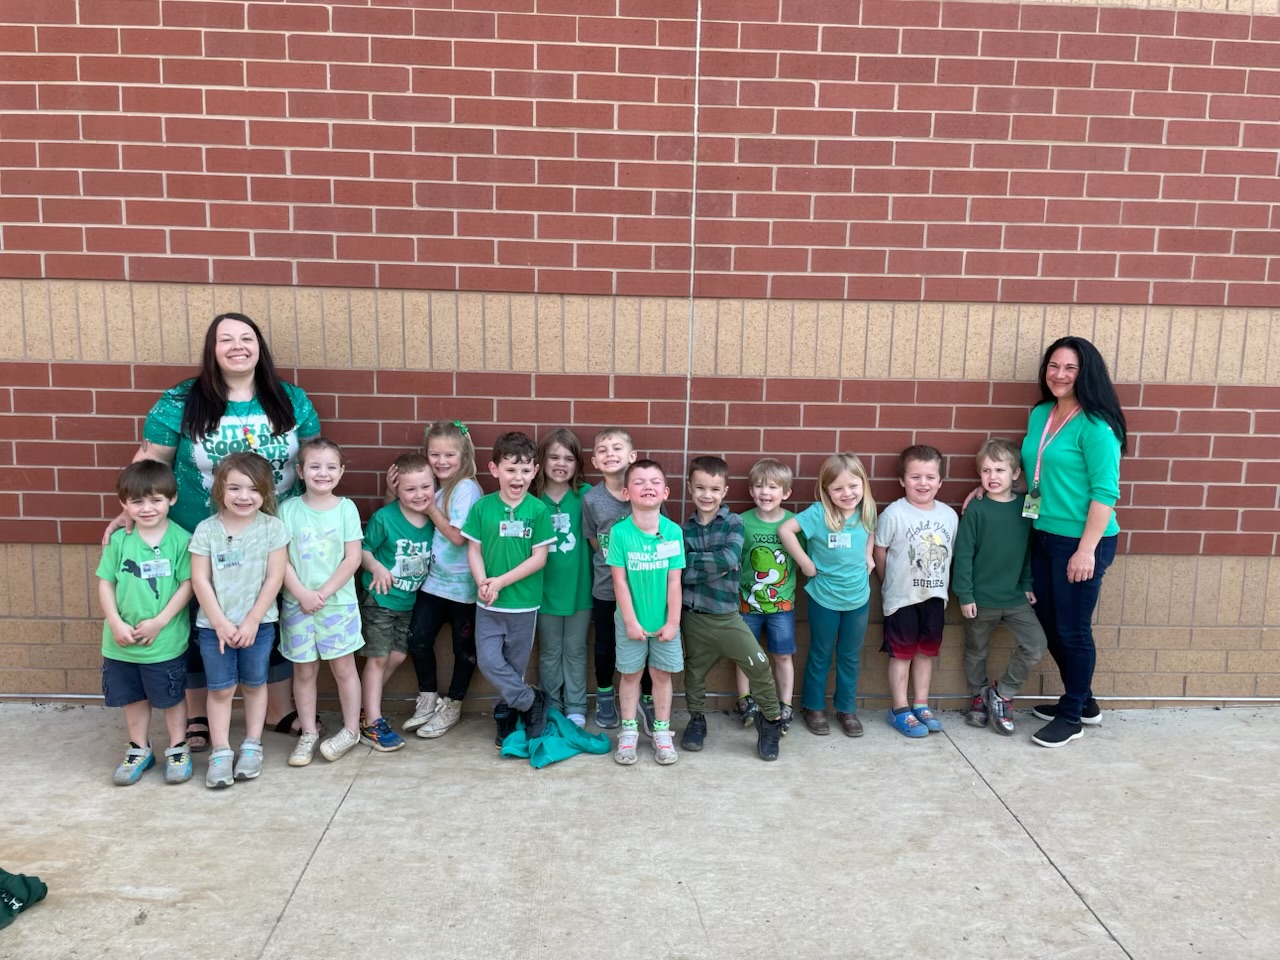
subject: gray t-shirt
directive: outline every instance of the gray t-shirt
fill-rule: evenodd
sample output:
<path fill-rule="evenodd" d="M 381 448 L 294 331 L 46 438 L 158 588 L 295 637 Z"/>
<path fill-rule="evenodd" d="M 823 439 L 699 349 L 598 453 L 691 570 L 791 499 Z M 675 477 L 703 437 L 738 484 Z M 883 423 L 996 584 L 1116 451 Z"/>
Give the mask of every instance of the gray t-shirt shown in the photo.
<path fill-rule="evenodd" d="M 885 508 L 880 516 L 875 533 L 875 545 L 887 548 L 883 588 L 883 612 L 886 617 L 903 607 L 919 603 L 934 597 L 946 600 L 959 516 L 951 507 L 935 500 L 933 510 L 926 511 L 918 509 L 902 497 Z"/>
<path fill-rule="evenodd" d="M 608 549 L 608 532 L 617 521 L 632 514 L 629 501 L 615 499 L 603 482 L 587 490 L 582 501 L 582 534 L 589 539 L 595 539 L 600 547 L 592 554 L 592 598 L 607 601 L 615 601 L 615 596 L 611 570 L 606 561 Z"/>

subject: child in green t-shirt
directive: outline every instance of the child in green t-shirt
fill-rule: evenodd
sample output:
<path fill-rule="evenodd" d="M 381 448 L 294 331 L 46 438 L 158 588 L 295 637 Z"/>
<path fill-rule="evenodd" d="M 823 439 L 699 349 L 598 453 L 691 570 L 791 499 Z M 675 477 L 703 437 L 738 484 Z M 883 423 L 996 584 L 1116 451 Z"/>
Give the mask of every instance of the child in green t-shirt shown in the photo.
<path fill-rule="evenodd" d="M 672 674 L 682 672 L 684 665 L 679 629 L 682 591 L 680 571 L 686 566 L 682 528 L 661 514 L 662 505 L 670 494 L 662 467 L 652 460 L 636 460 L 626 470 L 625 491 L 632 513 L 611 527 L 606 560 L 611 570 L 616 599 L 617 669 L 621 675 L 620 692 L 622 726 L 614 761 L 627 766 L 637 760 L 638 726 L 636 717 L 640 696 L 640 679 L 647 663 L 652 678 L 655 715 L 653 738 L 656 762 L 667 765 L 678 760 L 671 733 Z"/>
<path fill-rule="evenodd" d="M 538 446 L 539 471 L 535 477 L 534 489 L 551 513 L 552 527 L 557 539 L 549 552 L 544 577 L 544 594 L 538 620 L 540 647 L 539 680 L 551 706 L 562 710 L 568 719 L 580 728 L 586 724 L 587 635 L 592 612 L 592 549 L 583 534 L 583 500 L 592 487 L 584 481 L 583 449 L 576 435 L 567 428 L 557 428 L 543 437 Z"/>
<path fill-rule="evenodd" d="M 414 452 L 399 456 L 392 465 L 397 474 L 396 499 L 374 513 L 366 527 L 362 547 L 362 584 L 366 592 L 360 608 L 364 646 L 361 652 L 366 657 L 361 686 L 365 720 L 360 729 L 361 742 L 382 753 L 402 749 L 405 740 L 391 728 L 382 711 L 382 696 L 385 684 L 408 656 L 410 627 L 416 598 L 429 570 L 435 528 L 427 514 L 434 506 L 434 478 L 426 455 Z"/>
<path fill-rule="evenodd" d="M 177 497 L 177 482 L 170 466 L 149 458 L 128 465 L 117 478 L 117 495 L 133 526 L 132 534 L 118 528 L 105 546 L 97 572 L 100 602 L 104 611 L 102 684 L 106 706 L 124 708 L 130 743 L 113 779 L 117 785 L 132 785 L 156 762 L 149 735 L 152 708 L 163 710 L 171 746 L 165 752 L 165 780 L 169 783 L 183 783 L 192 777 L 192 762 L 185 736 L 186 651 L 190 629 L 189 602 L 191 598 L 189 534 L 167 517 Z"/>
<path fill-rule="evenodd" d="M 523 433 L 510 432 L 498 437 L 488 469 L 499 482 L 499 491 L 481 498 L 472 508 L 460 532 L 468 541 L 468 561 L 477 586 L 477 608 L 475 626 L 477 665 L 503 698 L 495 709 L 498 748 L 515 727 L 514 711 L 522 717 L 530 741 L 544 734 L 547 700 L 545 693 L 530 686 L 523 680 L 533 643 L 538 610 L 543 600 L 543 573 L 550 546 L 557 542 L 548 508 L 529 491 L 538 469 L 535 443 Z"/>
<path fill-rule="evenodd" d="M 796 653 L 794 600 L 797 576 L 796 564 L 782 546 L 778 530 L 782 523 L 795 515 L 783 505 L 792 495 L 793 472 L 790 467 L 770 456 L 753 465 L 748 473 L 749 488 L 755 507 L 741 514 L 744 526 L 739 611 L 756 639 L 772 658 L 778 696 L 782 706 L 782 734 L 788 733 L 793 717 L 794 657 Z M 753 723 L 759 711 L 750 693 L 746 675 L 736 667 L 738 702 L 736 712 L 746 725 Z"/>

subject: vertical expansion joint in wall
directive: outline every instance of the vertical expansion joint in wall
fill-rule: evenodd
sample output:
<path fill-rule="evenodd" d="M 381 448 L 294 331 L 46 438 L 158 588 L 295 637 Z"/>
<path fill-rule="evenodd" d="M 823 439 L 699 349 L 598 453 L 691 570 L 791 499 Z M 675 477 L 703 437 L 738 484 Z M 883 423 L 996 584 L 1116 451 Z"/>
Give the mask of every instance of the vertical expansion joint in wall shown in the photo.
<path fill-rule="evenodd" d="M 702 1 L 698 0 L 696 7 L 694 77 L 692 131 L 692 160 L 689 224 L 689 239 L 690 257 L 688 294 L 685 404 L 682 449 L 683 458 L 681 468 L 689 459 L 695 323 L 696 236 L 699 154 L 700 96 L 702 21 Z M 681 516 L 683 520 L 687 499 L 687 485 L 681 484 Z"/>

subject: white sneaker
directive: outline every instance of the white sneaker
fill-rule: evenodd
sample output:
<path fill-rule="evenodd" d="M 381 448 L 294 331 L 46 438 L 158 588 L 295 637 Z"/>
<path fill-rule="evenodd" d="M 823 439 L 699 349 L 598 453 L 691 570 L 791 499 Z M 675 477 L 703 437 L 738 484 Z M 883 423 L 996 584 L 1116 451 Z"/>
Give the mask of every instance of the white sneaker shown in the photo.
<path fill-rule="evenodd" d="M 414 730 L 426 724 L 438 708 L 441 699 L 437 692 L 420 692 L 417 697 L 414 714 L 404 722 L 402 729 L 406 731 Z"/>
<path fill-rule="evenodd" d="M 621 765 L 631 765 L 636 763 L 637 759 L 638 730 L 632 730 L 624 728 L 619 735 L 617 749 L 614 756 L 615 762 Z"/>
<path fill-rule="evenodd" d="M 305 766 L 311 764 L 319 739 L 319 734 L 304 732 L 299 735 L 298 741 L 288 757 L 288 765 L 296 767 Z"/>
<path fill-rule="evenodd" d="M 567 719 L 572 723 L 579 728 L 585 727 L 586 721 L 585 715 L 577 713 L 567 715 Z"/>
<path fill-rule="evenodd" d="M 674 764 L 679 758 L 673 744 L 673 735 L 669 729 L 654 732 L 653 741 L 655 752 L 655 759 L 658 764 L 665 765 Z"/>
<path fill-rule="evenodd" d="M 332 737 L 327 739 L 320 744 L 320 751 L 327 761 L 335 761 L 339 759 L 359 743 L 359 734 L 343 727 Z"/>
<path fill-rule="evenodd" d="M 417 736 L 428 739 L 440 737 L 460 721 L 462 701 L 446 697 L 440 697 L 436 710 L 425 724 L 417 730 Z"/>

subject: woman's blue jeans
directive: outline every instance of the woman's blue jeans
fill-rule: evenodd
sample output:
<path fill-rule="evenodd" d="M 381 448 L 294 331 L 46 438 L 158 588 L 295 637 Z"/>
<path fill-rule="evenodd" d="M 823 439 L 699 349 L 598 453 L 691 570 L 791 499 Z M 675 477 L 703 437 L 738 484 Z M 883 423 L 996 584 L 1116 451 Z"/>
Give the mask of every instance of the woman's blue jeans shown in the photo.
<path fill-rule="evenodd" d="M 818 711 L 825 710 L 827 681 L 833 654 L 835 658 L 836 684 L 834 699 L 835 710 L 844 713 L 855 713 L 860 656 L 868 620 L 869 604 L 865 603 L 857 609 L 845 611 L 830 610 L 809 597 L 808 606 L 810 640 L 805 667 L 801 702 L 804 709 Z"/>
<path fill-rule="evenodd" d="M 1074 583 L 1067 581 L 1067 564 L 1079 547 L 1080 540 L 1037 531 L 1033 536 L 1032 559 L 1033 591 L 1037 600 L 1034 609 L 1048 639 L 1048 651 L 1057 665 L 1065 690 L 1059 702 L 1058 716 L 1071 723 L 1079 723 L 1082 709 L 1093 696 L 1091 685 L 1096 663 L 1096 649 L 1092 632 L 1092 618 L 1100 593 L 1103 576 L 1116 554 L 1117 536 L 1104 537 L 1096 547 L 1094 572 L 1091 579 Z"/>

